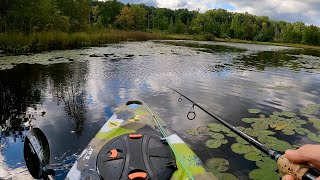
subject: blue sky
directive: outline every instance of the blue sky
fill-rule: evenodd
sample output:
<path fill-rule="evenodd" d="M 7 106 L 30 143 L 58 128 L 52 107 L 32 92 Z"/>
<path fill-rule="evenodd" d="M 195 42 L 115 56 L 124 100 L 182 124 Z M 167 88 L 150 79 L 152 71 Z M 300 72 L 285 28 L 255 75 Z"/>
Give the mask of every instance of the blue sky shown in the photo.
<path fill-rule="evenodd" d="M 217 8 L 221 8 L 226 9 L 230 11 L 237 12 L 248 12 L 252 14 L 269 16 L 271 19 L 278 20 L 283 20 L 292 22 L 301 21 L 305 22 L 307 24 L 314 24 L 320 26 L 320 0 L 120 0 L 121 2 L 126 3 L 142 3 L 158 7 L 163 7 L 173 9 L 182 8 L 186 8 L 192 10 L 199 10 L 203 12 L 209 9 Z"/>

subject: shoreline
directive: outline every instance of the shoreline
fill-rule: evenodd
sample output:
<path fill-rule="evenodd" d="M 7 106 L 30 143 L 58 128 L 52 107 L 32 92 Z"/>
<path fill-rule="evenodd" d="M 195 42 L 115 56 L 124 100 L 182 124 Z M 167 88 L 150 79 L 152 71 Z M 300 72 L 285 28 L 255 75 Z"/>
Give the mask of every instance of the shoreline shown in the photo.
<path fill-rule="evenodd" d="M 254 41 L 235 39 L 227 39 L 219 38 L 215 38 L 209 41 L 224 42 L 237 43 L 250 44 L 267 45 L 280 46 L 285 47 L 302 48 L 306 49 L 319 50 L 320 52 L 320 46 L 307 45 L 303 44 L 281 43 L 283 42 L 266 42 Z M 175 40 L 188 40 L 203 41 L 207 41 L 203 35 L 184 35 L 176 34 L 172 34 L 167 36 Z"/>
<path fill-rule="evenodd" d="M 77 49 L 96 46 L 97 47 L 102 47 L 108 44 L 130 41 L 166 40 L 184 40 L 225 42 L 238 43 L 251 44 L 268 45 L 288 47 L 316 50 L 320 50 L 320 46 L 316 46 L 300 44 L 296 44 L 276 42 L 264 42 L 233 39 L 225 39 L 202 35 L 169 34 L 161 32 L 124 31 L 117 30 L 107 30 L 109 31 L 87 32 L 66 33 L 62 32 L 42 32 L 25 35 L 21 33 L 0 34 L 0 57 L 6 56 L 35 54 L 47 51 Z"/>

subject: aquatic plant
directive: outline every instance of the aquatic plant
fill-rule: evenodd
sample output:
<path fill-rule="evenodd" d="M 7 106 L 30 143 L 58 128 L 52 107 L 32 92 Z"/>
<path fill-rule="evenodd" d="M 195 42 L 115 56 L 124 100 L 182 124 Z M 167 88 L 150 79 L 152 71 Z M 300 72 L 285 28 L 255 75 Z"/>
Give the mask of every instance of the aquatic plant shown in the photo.
<path fill-rule="evenodd" d="M 215 139 L 209 139 L 211 140 L 207 140 L 205 143 L 205 145 L 209 148 L 216 148 L 220 147 L 222 143 L 221 144 L 221 140 Z"/>
<path fill-rule="evenodd" d="M 227 180 L 238 180 L 238 178 L 232 174 L 224 172 L 227 171 L 229 168 L 229 161 L 225 159 L 221 158 L 211 158 L 207 160 L 206 160 L 205 164 L 211 172 L 212 172 L 216 175 L 217 175 L 218 179 Z"/>
<path fill-rule="evenodd" d="M 267 169 L 256 169 L 254 170 L 249 173 L 249 177 L 254 180 L 264 180 L 279 179 L 279 175 L 274 171 Z"/>
<path fill-rule="evenodd" d="M 222 179 L 223 180 L 238 180 L 238 178 L 232 174 L 228 173 L 221 173 Z"/>
<path fill-rule="evenodd" d="M 313 115 L 317 114 L 320 110 L 320 104 L 311 104 L 307 105 L 307 107 L 299 109 L 301 110 L 299 111 L 303 114 L 309 115 Z"/>
<path fill-rule="evenodd" d="M 245 154 L 250 152 L 251 151 L 251 147 L 248 145 L 237 143 L 231 145 L 231 150 L 236 153 L 239 154 Z"/>
<path fill-rule="evenodd" d="M 225 159 L 221 158 L 211 158 L 207 160 L 206 161 L 205 163 L 207 167 L 211 170 L 216 170 L 220 172 L 224 172 L 228 170 L 229 169 L 228 165 L 229 167 L 229 161 Z"/>
<path fill-rule="evenodd" d="M 55 31 L 45 32 L 36 32 L 32 34 L 28 35 L 21 33 L 12 33 L 0 34 L 0 47 L 5 53 L 17 55 L 31 53 L 38 53 L 44 51 L 63 49 L 74 49 L 84 47 L 99 46 L 103 46 L 108 43 L 117 43 L 123 41 L 141 41 L 163 39 L 171 39 L 164 34 L 158 33 L 152 33 L 137 31 L 130 31 L 112 30 L 104 31 L 100 30 L 95 32 L 78 32 L 69 34 L 64 32 Z"/>
<path fill-rule="evenodd" d="M 244 155 L 244 156 L 247 160 L 254 161 L 258 161 L 262 159 L 262 157 L 261 153 L 253 151 L 254 152 L 250 152 Z"/>
<path fill-rule="evenodd" d="M 200 134 L 199 131 L 198 131 L 194 129 L 189 129 L 185 131 L 187 132 L 186 133 L 190 135 L 199 135 Z"/>
<path fill-rule="evenodd" d="M 320 119 L 316 118 L 310 118 L 307 120 L 311 123 L 313 123 L 313 125 L 316 129 L 320 130 Z"/>
<path fill-rule="evenodd" d="M 259 109 L 248 109 L 248 112 L 252 114 L 257 114 L 261 112 L 261 110 Z"/>
<path fill-rule="evenodd" d="M 311 141 L 320 142 L 320 135 L 302 127 L 309 122 L 313 124 L 316 129 L 320 129 L 320 119 L 311 116 L 307 121 L 299 118 L 296 113 L 287 111 L 282 112 L 273 112 L 272 115 L 268 116 L 261 114 L 256 118 L 243 118 L 242 121 L 250 125 L 252 127 L 237 127 L 237 129 L 255 138 L 260 142 L 269 147 L 277 151 L 284 151 L 288 149 L 294 149 L 299 147 L 302 145 L 292 145 L 288 142 L 279 139 L 274 136 L 277 132 L 289 136 L 297 134 L 307 136 Z M 235 153 L 243 155 L 245 159 L 255 162 L 259 169 L 251 171 L 249 175 L 251 179 L 263 179 L 272 179 L 280 177 L 275 171 L 278 167 L 276 162 L 268 157 L 258 149 L 222 125 L 217 123 L 210 123 L 207 128 L 209 129 L 209 133 L 207 133 L 212 139 L 206 141 L 206 146 L 213 148 L 217 148 L 228 142 L 225 137 L 234 137 L 237 142 L 231 145 L 231 150 Z M 312 109 L 313 113 L 315 113 L 316 106 L 308 106 L 308 110 Z M 263 173 L 268 173 L 268 175 L 264 177 Z M 201 128 L 202 131 L 206 131 L 205 128 Z M 258 111 L 253 111 L 257 114 Z"/>
<path fill-rule="evenodd" d="M 277 170 L 278 168 L 278 166 L 276 162 L 268 157 L 262 157 L 260 161 L 256 161 L 256 165 L 260 168 L 262 169 Z"/>
<path fill-rule="evenodd" d="M 223 134 L 217 133 L 212 133 L 214 134 L 210 135 L 211 138 L 221 140 L 225 138 Z"/>

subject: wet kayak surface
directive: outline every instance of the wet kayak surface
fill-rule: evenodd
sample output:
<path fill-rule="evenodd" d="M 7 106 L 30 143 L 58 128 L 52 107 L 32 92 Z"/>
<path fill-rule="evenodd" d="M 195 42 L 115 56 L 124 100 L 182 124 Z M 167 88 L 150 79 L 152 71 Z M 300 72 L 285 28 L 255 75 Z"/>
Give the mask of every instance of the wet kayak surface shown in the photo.
<path fill-rule="evenodd" d="M 104 47 L 75 50 L 49 52 L 27 56 L 0 57 L 0 124 L 1 130 L 0 165 L 8 172 L 17 173 L 25 171 L 25 163 L 23 159 L 23 139 L 30 126 L 38 127 L 45 133 L 49 141 L 51 153 L 50 166 L 56 170 L 57 179 L 64 179 L 76 159 L 117 107 L 129 100 L 142 100 L 168 124 L 174 132 L 178 133 L 191 147 L 203 161 L 214 158 L 222 158 L 228 160 L 230 165 L 226 168 L 222 168 L 224 173 L 230 173 L 240 179 L 248 179 L 249 172 L 258 168 L 255 161 L 248 161 L 243 154 L 233 152 L 231 146 L 237 141 L 227 138 L 227 142 L 216 148 L 207 142 L 214 136 L 203 135 L 198 127 L 206 127 L 211 123 L 218 123 L 196 107 L 196 119 L 190 122 L 186 116 L 192 106 L 187 100 L 178 101 L 179 96 L 162 85 L 168 85 L 178 90 L 201 105 L 208 110 L 236 126 L 250 127 L 250 124 L 243 122 L 242 118 L 259 118 L 263 115 L 267 118 L 275 112 L 287 112 L 286 116 L 292 116 L 306 122 L 301 126 L 311 132 L 302 134 L 288 132 L 282 133 L 281 124 L 268 129 L 276 133 L 274 137 L 296 146 L 307 143 L 317 143 L 320 137 L 315 123 L 320 116 L 316 105 L 320 103 L 320 52 L 315 50 L 296 49 L 273 46 L 227 43 L 183 41 L 158 41 L 156 42 L 131 42 L 111 45 Z M 316 110 L 312 112 L 303 110 Z"/>

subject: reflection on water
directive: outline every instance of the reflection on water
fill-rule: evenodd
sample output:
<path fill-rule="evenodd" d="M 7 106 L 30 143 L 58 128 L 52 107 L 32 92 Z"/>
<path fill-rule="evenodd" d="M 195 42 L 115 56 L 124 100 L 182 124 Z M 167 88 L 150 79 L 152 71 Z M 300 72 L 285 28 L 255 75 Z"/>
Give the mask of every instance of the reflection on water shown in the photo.
<path fill-rule="evenodd" d="M 232 165 L 229 171 L 242 179 L 247 179 L 248 171 L 257 167 L 253 164 L 242 165 L 246 160 L 241 156 L 235 154 L 230 150 L 230 146 L 225 146 L 218 149 L 210 150 L 206 149 L 203 138 L 191 137 L 184 133 L 186 129 L 203 126 L 215 121 L 204 113 L 196 109 L 197 117 L 195 121 L 188 121 L 186 115 L 192 105 L 186 101 L 179 103 L 177 96 L 161 85 L 167 84 L 180 91 L 235 126 L 243 126 L 242 117 L 253 117 L 246 110 L 250 108 L 260 108 L 265 115 L 282 110 L 297 112 L 301 108 L 313 103 L 320 103 L 319 62 L 319 51 L 288 49 L 280 47 L 244 44 L 212 43 L 206 44 L 202 41 L 195 45 L 193 41 L 187 43 L 179 41 L 174 43 L 137 42 L 109 46 L 104 48 L 94 48 L 82 50 L 63 51 L 63 55 L 74 60 L 69 62 L 52 61 L 52 57 L 58 56 L 57 52 L 52 52 L 36 55 L 36 64 L 18 64 L 13 68 L 0 71 L 0 101 L 1 153 L 7 167 L 15 169 L 25 167 L 22 150 L 23 137 L 29 126 L 35 126 L 41 128 L 48 137 L 51 151 L 51 167 L 57 170 L 57 179 L 63 179 L 77 157 L 110 116 L 115 108 L 126 101 L 132 99 L 140 99 L 145 102 L 171 126 L 173 130 L 177 132 L 187 140 L 204 161 L 212 155 L 228 159 Z M 297 135 L 292 138 L 279 137 L 293 144 L 310 142 L 305 137 Z M 24 58 L 19 57 L 17 61 L 22 62 Z M 1 65 L 7 59 L 1 58 Z"/>

